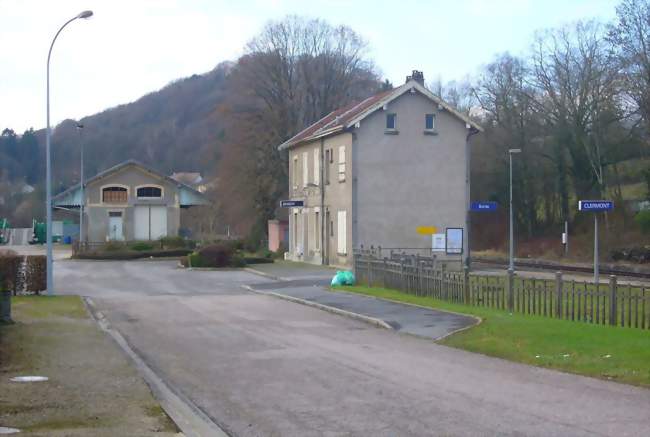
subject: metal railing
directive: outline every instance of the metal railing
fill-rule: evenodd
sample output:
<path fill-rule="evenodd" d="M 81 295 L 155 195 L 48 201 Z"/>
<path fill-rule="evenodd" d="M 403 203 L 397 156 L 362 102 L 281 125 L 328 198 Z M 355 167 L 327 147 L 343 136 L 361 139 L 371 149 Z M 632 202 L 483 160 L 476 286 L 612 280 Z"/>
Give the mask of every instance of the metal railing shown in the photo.
<path fill-rule="evenodd" d="M 358 283 L 398 290 L 413 295 L 430 297 L 451 302 L 498 309 L 515 313 L 606 325 L 650 329 L 650 287 L 641 285 L 619 284 L 616 276 L 610 276 L 608 283 L 598 284 L 588 281 L 565 280 L 561 272 L 556 273 L 554 279 L 544 279 L 519 276 L 512 272 L 500 276 L 471 273 L 466 266 L 461 272 L 448 270 L 445 264 L 432 261 L 430 257 L 415 255 L 384 257 L 375 256 L 376 252 L 356 250 L 354 254 L 354 269 Z"/>

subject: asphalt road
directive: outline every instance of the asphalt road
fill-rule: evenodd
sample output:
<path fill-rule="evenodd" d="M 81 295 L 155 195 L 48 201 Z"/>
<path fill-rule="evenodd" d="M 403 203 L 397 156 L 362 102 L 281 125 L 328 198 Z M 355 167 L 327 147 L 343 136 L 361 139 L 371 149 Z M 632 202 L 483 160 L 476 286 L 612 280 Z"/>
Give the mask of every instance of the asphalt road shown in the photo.
<path fill-rule="evenodd" d="M 295 280 L 284 282 L 275 282 L 252 285 L 253 289 L 261 291 L 271 291 L 277 294 L 293 297 L 363 315 L 384 321 L 393 329 L 399 332 L 411 334 L 433 339 L 439 339 L 460 330 L 476 324 L 478 319 L 468 316 L 397 303 L 356 294 L 337 291 L 333 292 L 319 285 L 317 280 L 315 285 L 308 280 Z"/>
<path fill-rule="evenodd" d="M 179 271 L 171 261 L 101 262 L 65 260 L 54 264 L 58 292 L 92 296 L 97 306 L 143 358 L 161 377 L 190 399 L 233 436 L 353 436 L 498 435 L 581 436 L 594 435 L 631 436 L 647 435 L 650 428 L 650 390 L 521 365 L 441 346 L 421 338 L 404 335 L 277 298 L 245 292 L 240 285 L 268 282 L 266 278 L 242 271 Z"/>

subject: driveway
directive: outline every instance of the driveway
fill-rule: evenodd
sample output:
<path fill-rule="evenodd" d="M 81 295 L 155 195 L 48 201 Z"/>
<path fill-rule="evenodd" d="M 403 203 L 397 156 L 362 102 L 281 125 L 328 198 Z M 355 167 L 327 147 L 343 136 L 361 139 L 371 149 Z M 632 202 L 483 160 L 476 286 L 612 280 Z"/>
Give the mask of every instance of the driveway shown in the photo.
<path fill-rule="evenodd" d="M 356 436 L 491 435 L 633 436 L 646 435 L 650 427 L 650 391 L 629 386 L 522 365 L 442 346 L 421 338 L 407 336 L 305 306 L 242 290 L 241 285 L 261 286 L 271 280 L 243 271 L 189 271 L 176 269 L 174 261 L 97 262 L 57 261 L 55 267 L 57 292 L 92 296 L 97 306 L 151 368 L 231 434 L 241 436 Z"/>

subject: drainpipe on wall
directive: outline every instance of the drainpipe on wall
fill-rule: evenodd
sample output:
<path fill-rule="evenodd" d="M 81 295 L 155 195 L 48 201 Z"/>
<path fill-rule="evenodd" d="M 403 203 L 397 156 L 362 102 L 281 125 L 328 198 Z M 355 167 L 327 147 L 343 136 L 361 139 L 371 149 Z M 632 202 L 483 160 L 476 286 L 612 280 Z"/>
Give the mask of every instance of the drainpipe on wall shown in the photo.
<path fill-rule="evenodd" d="M 320 176 L 320 218 L 320 225 L 321 229 L 320 236 L 321 261 L 321 265 L 324 265 L 326 257 L 325 250 L 325 236 L 324 227 L 326 214 L 324 208 L 324 200 L 325 178 L 324 166 L 326 165 L 325 161 L 324 150 L 324 138 L 321 138 L 320 145 L 320 164 L 319 168 Z"/>
<path fill-rule="evenodd" d="M 470 236 L 470 213 L 471 191 L 471 160 L 470 137 L 480 132 L 479 131 L 470 127 L 469 131 L 466 137 L 465 154 L 466 152 L 466 191 L 465 214 L 465 221 L 467 245 L 467 253 L 465 261 L 465 264 L 468 269 L 471 269 Z"/>

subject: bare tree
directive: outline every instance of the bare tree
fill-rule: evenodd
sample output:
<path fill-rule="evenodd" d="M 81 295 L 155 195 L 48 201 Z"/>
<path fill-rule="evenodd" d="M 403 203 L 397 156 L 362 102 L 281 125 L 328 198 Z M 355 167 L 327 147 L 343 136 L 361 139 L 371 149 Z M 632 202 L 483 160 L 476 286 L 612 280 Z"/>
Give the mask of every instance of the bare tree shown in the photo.
<path fill-rule="evenodd" d="M 540 33 L 536 40 L 532 57 L 532 72 L 531 83 L 537 90 L 531 97 L 546 123 L 553 127 L 555 142 L 569 154 L 569 171 L 575 189 L 580 196 L 595 190 L 598 195 L 605 190 L 605 167 L 609 164 L 608 155 L 614 148 L 615 144 L 609 134 L 612 127 L 624 117 L 616 103 L 619 83 L 619 72 L 616 58 L 611 46 L 603 37 L 603 27 L 594 22 L 580 22 L 572 26 Z M 556 153 L 556 159 L 563 159 L 560 155 Z"/>
<path fill-rule="evenodd" d="M 472 91 L 484 112 L 487 123 L 487 135 L 491 137 L 491 141 L 499 145 L 494 149 L 502 180 L 505 181 L 507 150 L 513 148 L 523 149 L 524 153 L 518 158 L 520 170 L 517 175 L 518 185 L 522 188 L 517 191 L 517 204 L 524 206 L 518 210 L 520 220 L 531 236 L 538 225 L 538 201 L 541 188 L 539 184 L 540 166 L 539 160 L 542 154 L 538 149 L 537 135 L 540 128 L 530 95 L 532 91 L 527 83 L 528 71 L 523 60 L 504 53 L 486 67 Z M 506 188 L 502 181 L 503 193 Z"/>
<path fill-rule="evenodd" d="M 624 77 L 623 103 L 637 113 L 642 124 L 647 141 L 650 131 L 650 0 L 623 0 L 616 9 L 617 13 L 617 21 L 609 27 L 608 38 L 616 46 Z"/>
<path fill-rule="evenodd" d="M 274 215 L 279 199 L 287 190 L 287 175 L 286 154 L 278 151 L 276 146 L 335 109 L 365 97 L 379 90 L 382 85 L 372 63 L 367 56 L 367 45 L 361 37 L 346 26 L 334 27 L 321 20 L 289 16 L 282 20 L 269 22 L 257 37 L 247 44 L 246 53 L 231 71 L 231 94 L 220 112 L 232 120 L 228 135 L 230 148 L 245 148 L 245 153 L 226 153 L 220 165 L 221 170 L 232 175 L 225 187 L 233 192 L 232 183 L 242 188 L 236 191 L 245 192 L 256 211 L 256 231 L 258 235 L 264 232 L 265 221 Z M 234 172 L 231 167 L 239 163 L 230 162 L 228 157 L 239 160 L 244 156 L 245 164 L 243 170 Z"/>

